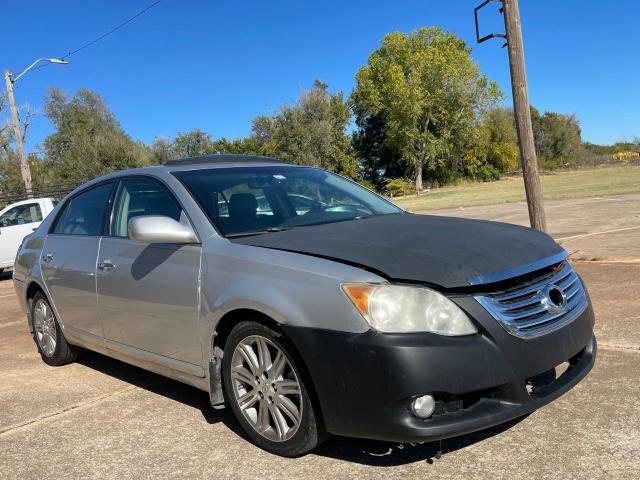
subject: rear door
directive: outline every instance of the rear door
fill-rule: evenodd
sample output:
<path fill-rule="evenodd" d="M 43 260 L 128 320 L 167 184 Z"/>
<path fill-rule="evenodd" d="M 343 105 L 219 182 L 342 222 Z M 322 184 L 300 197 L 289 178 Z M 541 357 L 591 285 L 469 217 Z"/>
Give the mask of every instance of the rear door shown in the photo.
<path fill-rule="evenodd" d="M 165 363 L 172 368 L 196 375 L 204 375 L 198 327 L 198 282 L 200 265 L 201 247 L 196 245 L 154 244 L 140 244 L 128 238 L 128 222 L 133 217 L 147 215 L 164 215 L 181 222 L 189 222 L 181 206 L 170 191 L 162 183 L 147 177 L 133 177 L 121 180 L 114 198 L 114 204 L 109 234 L 102 239 L 99 252 L 97 278 L 98 308 L 103 324 L 108 346 L 161 363 Z"/>
<path fill-rule="evenodd" d="M 0 268 L 12 265 L 14 261 L 19 245 L 25 236 L 33 232 L 41 222 L 43 218 L 43 214 L 39 202 L 32 202 L 28 203 L 23 203 L 10 208 L 0 216 Z"/>
<path fill-rule="evenodd" d="M 45 281 L 59 315 L 65 328 L 71 327 L 85 333 L 103 337 L 102 325 L 97 315 L 96 290 L 96 263 L 100 239 L 103 232 L 113 183 L 106 182 L 85 190 L 68 200 L 64 208 L 56 220 L 53 229 L 47 236 L 41 261 L 41 267 Z"/>

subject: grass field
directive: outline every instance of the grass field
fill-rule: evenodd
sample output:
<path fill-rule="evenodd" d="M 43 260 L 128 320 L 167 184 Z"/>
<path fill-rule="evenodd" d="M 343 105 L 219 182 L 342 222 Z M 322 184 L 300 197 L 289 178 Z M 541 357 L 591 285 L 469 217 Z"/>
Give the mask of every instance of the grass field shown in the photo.
<path fill-rule="evenodd" d="M 640 165 L 627 165 L 561 172 L 541 176 L 542 187 L 544 198 L 548 200 L 606 196 L 634 193 L 640 193 Z M 411 196 L 394 199 L 394 203 L 405 209 L 413 211 L 505 203 L 524 201 L 525 197 L 523 181 L 521 177 L 508 177 L 498 181 L 482 183 L 467 183 L 435 189 L 419 197 Z"/>

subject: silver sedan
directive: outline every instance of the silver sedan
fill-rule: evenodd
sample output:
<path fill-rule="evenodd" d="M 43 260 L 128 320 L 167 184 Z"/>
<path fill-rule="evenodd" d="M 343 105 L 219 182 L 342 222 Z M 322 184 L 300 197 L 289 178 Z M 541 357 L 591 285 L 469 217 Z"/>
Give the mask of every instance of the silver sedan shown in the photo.
<path fill-rule="evenodd" d="M 426 441 L 474 431 L 526 414 L 560 396 L 583 378 L 594 364 L 596 350 L 592 309 L 583 283 L 567 262 L 564 250 L 543 233 L 504 224 L 410 214 L 354 182 L 320 169 L 283 164 L 270 158 L 219 155 L 169 162 L 165 165 L 118 172 L 94 180 L 74 190 L 21 245 L 15 262 L 14 283 L 39 352 L 46 363 L 55 367 L 74 361 L 82 349 L 93 350 L 194 386 L 208 393 L 213 408 L 230 407 L 247 435 L 261 448 L 285 456 L 303 455 L 332 434 L 398 441 Z M 553 376 L 554 367 L 567 361 L 572 366 L 561 376 Z"/>

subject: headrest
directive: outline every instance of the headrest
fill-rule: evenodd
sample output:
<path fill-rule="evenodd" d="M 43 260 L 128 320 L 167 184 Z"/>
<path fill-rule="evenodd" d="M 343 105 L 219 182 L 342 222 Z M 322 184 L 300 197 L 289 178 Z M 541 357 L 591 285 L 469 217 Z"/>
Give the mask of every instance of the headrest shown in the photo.
<path fill-rule="evenodd" d="M 231 196 L 229 202 L 229 214 L 230 218 L 247 217 L 255 217 L 256 215 L 258 204 L 256 197 L 252 194 L 248 193 L 236 193 Z"/>

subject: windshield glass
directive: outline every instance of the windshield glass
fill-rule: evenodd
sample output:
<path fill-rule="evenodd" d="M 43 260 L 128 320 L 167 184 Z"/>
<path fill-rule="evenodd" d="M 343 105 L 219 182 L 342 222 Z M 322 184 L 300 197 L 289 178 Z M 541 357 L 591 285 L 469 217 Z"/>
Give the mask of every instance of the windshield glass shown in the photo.
<path fill-rule="evenodd" d="M 290 228 L 343 221 L 375 215 L 399 213 L 403 211 L 383 198 L 356 184 L 337 175 L 315 168 L 283 166 L 221 168 L 179 172 L 173 173 L 194 196 L 212 221 L 224 235 L 233 236 L 281 230 Z"/>

